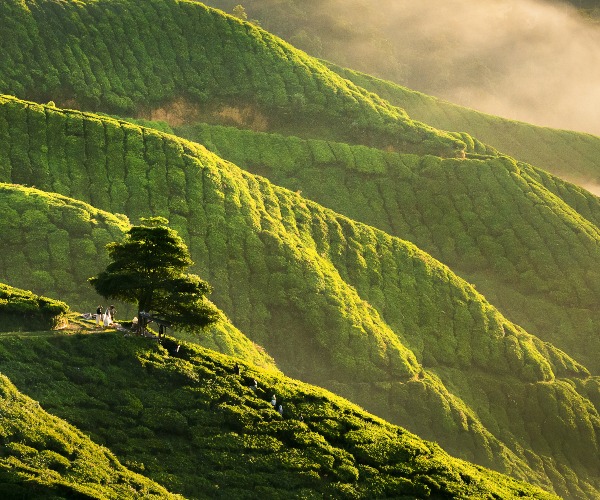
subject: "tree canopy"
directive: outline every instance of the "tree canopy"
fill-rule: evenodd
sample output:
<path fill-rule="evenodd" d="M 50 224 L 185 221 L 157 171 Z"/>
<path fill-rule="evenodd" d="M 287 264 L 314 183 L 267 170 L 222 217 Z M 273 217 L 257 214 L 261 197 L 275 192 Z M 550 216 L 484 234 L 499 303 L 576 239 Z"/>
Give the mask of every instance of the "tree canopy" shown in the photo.
<path fill-rule="evenodd" d="M 106 269 L 90 280 L 91 284 L 102 297 L 137 304 L 140 326 L 145 326 L 146 318 L 141 312 L 149 313 L 153 318 L 177 328 L 192 330 L 205 326 L 217 320 L 218 312 L 215 306 L 207 300 L 206 296 L 211 292 L 211 286 L 197 275 L 184 273 L 186 269 L 193 264 L 187 247 L 177 232 L 167 226 L 168 220 L 161 217 L 141 218 L 141 225 L 134 226 L 127 232 L 123 241 L 108 243 L 107 248 L 111 261 Z"/>

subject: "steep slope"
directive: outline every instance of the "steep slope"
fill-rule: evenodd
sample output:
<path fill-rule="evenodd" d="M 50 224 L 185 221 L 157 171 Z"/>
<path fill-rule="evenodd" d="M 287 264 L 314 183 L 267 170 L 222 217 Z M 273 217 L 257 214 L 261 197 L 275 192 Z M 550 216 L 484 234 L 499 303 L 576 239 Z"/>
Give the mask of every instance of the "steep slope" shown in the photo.
<path fill-rule="evenodd" d="M 318 497 L 357 498 L 556 498 L 537 489 L 448 456 L 439 447 L 372 416 L 352 404 L 321 389 L 243 364 L 241 377 L 233 374 L 233 359 L 185 344 L 178 357 L 171 357 L 161 346 L 144 339 L 102 335 L 0 338 L 0 357 L 5 370 L 18 386 L 23 387 L 44 406 L 112 448 L 120 460 L 187 498 L 314 498 Z M 77 448 L 72 441 L 66 446 L 51 433 L 52 439 L 39 454 L 55 468 L 69 462 L 50 449 Z M 13 402 L 9 403 L 11 415 L 2 414 L 3 425 L 13 416 L 36 431 L 40 425 Z M 19 395 L 3 376 L 0 381 L 18 401 L 59 425 L 59 420 L 46 414 L 31 401 Z M 99 463 L 106 453 L 88 456 L 78 449 L 76 462 L 83 468 Z M 8 448 L 24 455 L 38 451 L 14 440 Z M 272 393 L 284 407 L 282 416 L 269 404 Z M 248 387 L 254 378 L 259 383 L 256 393 Z"/>
<path fill-rule="evenodd" d="M 19 392 L 5 375 L 0 375 L 0 440 L 2 447 L 0 454 L 0 497 L 7 499 L 27 498 L 46 499 L 70 498 L 103 499 L 174 499 L 183 497 L 171 494 L 160 485 L 124 467 L 107 449 L 92 442 L 89 437 L 64 421 L 47 413 L 41 408 L 39 403 Z"/>
<path fill-rule="evenodd" d="M 473 143 L 471 149 L 480 160 L 447 160 L 386 152 L 365 147 L 246 131 L 231 128 L 200 124 L 175 128 L 178 134 L 203 144 L 216 153 L 251 172 L 266 176 L 275 184 L 301 191 L 303 195 L 339 212 L 414 243 L 475 284 L 482 293 L 514 321 L 533 333 L 575 356 L 596 373 L 600 370 L 600 338 L 595 333 L 595 326 L 600 320 L 600 313 L 595 306 L 600 300 L 599 245 L 600 200 L 587 192 L 528 165 L 505 157 L 493 156 L 481 144 Z M 353 282 L 361 294 L 369 292 Z"/>
<path fill-rule="evenodd" d="M 370 90 L 391 103 L 402 108 L 412 117 L 439 129 L 451 131 L 463 131 L 480 140 L 517 159 L 544 169 L 571 182 L 578 184 L 598 194 L 600 193 L 600 170 L 598 166 L 598 158 L 600 154 L 600 137 L 588 134 L 536 126 L 522 122 L 500 118 L 450 103 L 374 77 L 326 63 L 328 67 L 343 77 L 366 89 Z"/>
<path fill-rule="evenodd" d="M 93 311 L 102 300 L 86 280 L 105 268 L 108 263 L 108 256 L 105 247 L 107 243 L 121 239 L 130 223 L 124 215 L 115 216 L 84 203 L 63 196 L 34 189 L 0 183 L 0 228 L 4 236 L 0 241 L 0 279 L 17 286 L 27 288 L 65 300 L 71 299 L 77 311 Z M 4 313 L 0 329 L 4 331 L 47 329 L 62 319 L 60 313 L 66 311 L 67 305 L 55 300 L 35 297 L 31 292 L 18 291 L 0 283 L 0 312 Z M 235 327 L 223 314 L 218 322 L 202 331 L 195 341 L 208 348 L 245 359 L 265 368 L 275 368 L 273 360 Z M 122 319 L 125 314 L 133 316 L 133 308 L 117 303 Z M 40 306 L 44 309 L 39 313 L 29 310 Z"/>
<path fill-rule="evenodd" d="M 164 215 L 173 222 L 188 243 L 200 274 L 214 286 L 213 300 L 254 340 L 265 346 L 282 370 L 293 376 L 331 388 L 372 411 L 440 443 L 454 453 L 541 484 L 564 495 L 593 497 L 598 490 L 598 412 L 591 402 L 596 380 L 565 354 L 531 336 L 507 320 L 467 283 L 411 244 L 334 213 L 217 158 L 198 145 L 128 123 L 6 99 L 14 114 L 21 109 L 29 126 L 52 124 L 52 138 L 32 165 L 32 178 L 43 180 L 38 168 L 50 173 L 38 187 L 51 190 L 55 185 L 81 199 L 92 200 L 107 210 L 126 210 L 128 216 Z M 561 413 L 577 415 L 576 422 L 548 419 L 528 404 L 534 398 L 551 402 Z M 503 408 L 493 404 L 508 386 L 518 393 L 510 419 Z M 73 170 L 70 176 L 60 174 L 65 163 Z M 453 387 L 465 389 L 469 403 Z M 67 135 L 76 123 L 79 136 Z M 23 176 L 24 169 L 11 168 L 10 172 Z M 94 177 L 95 183 L 70 181 Z M 67 141 L 73 149 L 61 147 Z"/>
<path fill-rule="evenodd" d="M 341 78 L 322 64 L 267 32 L 197 2 L 182 0 L 100 0 L 74 1 L 42 0 L 30 1 L 8 0 L 0 7 L 0 48 L 4 56 L 0 64 L 0 92 L 38 101 L 52 100 L 66 107 L 152 117 L 162 117 L 173 122 L 189 121 L 200 118 L 262 129 L 286 129 L 311 136 L 323 135 L 345 141 L 448 156 L 461 156 L 465 143 L 444 133 L 413 121 L 401 110 Z"/>
<path fill-rule="evenodd" d="M 0 325 L 0 331 L 13 331 L 26 330 L 30 331 L 51 329 L 59 326 L 64 323 L 69 308 L 66 303 L 35 295 L 28 291 L 19 289 L 0 283 L 0 314 L 2 318 Z"/>

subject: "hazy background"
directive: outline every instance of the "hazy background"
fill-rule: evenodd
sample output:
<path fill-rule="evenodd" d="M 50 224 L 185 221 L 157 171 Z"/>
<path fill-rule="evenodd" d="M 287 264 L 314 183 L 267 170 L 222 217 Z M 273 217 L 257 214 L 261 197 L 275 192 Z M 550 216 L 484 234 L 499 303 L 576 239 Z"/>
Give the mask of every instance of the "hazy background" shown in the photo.
<path fill-rule="evenodd" d="M 593 6 L 596 2 L 582 0 L 567 2 L 547 0 L 387 0 L 380 1 L 349 0 L 209 0 L 204 2 L 230 12 L 240 3 L 249 18 L 313 55 L 402 84 L 411 88 L 489 113 L 542 125 L 600 134 L 600 8 Z"/>

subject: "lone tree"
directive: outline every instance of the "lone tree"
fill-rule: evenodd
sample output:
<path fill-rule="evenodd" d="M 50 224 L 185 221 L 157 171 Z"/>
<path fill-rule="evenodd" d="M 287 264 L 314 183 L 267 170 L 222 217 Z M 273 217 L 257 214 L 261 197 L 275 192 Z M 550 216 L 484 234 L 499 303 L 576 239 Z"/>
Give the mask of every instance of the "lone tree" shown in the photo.
<path fill-rule="evenodd" d="M 186 245 L 176 231 L 167 227 L 168 220 L 161 217 L 141 218 L 141 225 L 131 227 L 122 242 L 110 242 L 107 246 L 111 262 L 105 270 L 89 280 L 91 284 L 100 295 L 107 299 L 113 299 L 131 303 L 137 303 L 139 328 L 142 332 L 148 323 L 148 314 L 153 318 L 176 328 L 191 330 L 205 326 L 216 321 L 218 317 L 218 312 L 215 306 L 205 298 L 211 291 L 210 285 L 196 275 L 184 273 L 185 269 L 193 264 Z"/>

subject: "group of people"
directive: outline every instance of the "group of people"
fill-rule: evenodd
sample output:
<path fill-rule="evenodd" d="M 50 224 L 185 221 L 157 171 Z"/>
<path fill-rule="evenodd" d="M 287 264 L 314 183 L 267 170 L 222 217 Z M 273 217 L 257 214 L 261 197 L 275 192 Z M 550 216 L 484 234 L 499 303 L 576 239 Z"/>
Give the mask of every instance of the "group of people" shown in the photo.
<path fill-rule="evenodd" d="M 280 403 L 278 406 L 275 394 L 273 394 L 270 402 L 274 409 L 283 417 L 283 407 Z M 255 393 L 256 393 L 258 389 L 258 383 L 254 378 L 249 388 Z M 236 362 L 233 369 L 235 375 L 240 375 L 240 368 L 237 362 Z"/>
<path fill-rule="evenodd" d="M 112 325 L 114 321 L 114 319 L 116 312 L 114 305 L 110 305 L 104 312 L 102 306 L 98 305 L 96 312 L 96 324 L 104 327 L 108 327 Z"/>

